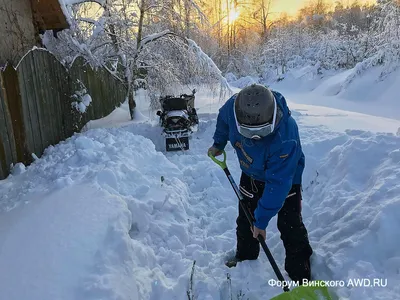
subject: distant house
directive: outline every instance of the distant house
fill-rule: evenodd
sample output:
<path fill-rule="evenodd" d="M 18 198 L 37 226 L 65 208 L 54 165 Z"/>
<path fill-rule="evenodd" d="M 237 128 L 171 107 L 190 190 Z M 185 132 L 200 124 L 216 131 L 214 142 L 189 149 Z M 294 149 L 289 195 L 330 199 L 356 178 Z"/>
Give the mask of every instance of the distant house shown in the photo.
<path fill-rule="evenodd" d="M 5 64 L 7 61 L 16 64 L 23 55 L 34 46 L 41 46 L 39 34 L 46 30 L 53 30 L 56 32 L 68 28 L 69 25 L 58 0 L 0 0 L 0 66 Z"/>

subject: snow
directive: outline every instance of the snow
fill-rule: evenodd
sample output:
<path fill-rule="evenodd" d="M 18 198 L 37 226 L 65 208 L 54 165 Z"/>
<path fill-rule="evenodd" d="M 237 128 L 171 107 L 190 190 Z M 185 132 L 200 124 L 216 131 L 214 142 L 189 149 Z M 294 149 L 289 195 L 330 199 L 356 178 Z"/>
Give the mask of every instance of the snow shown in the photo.
<path fill-rule="evenodd" d="M 369 131 L 376 133 L 385 132 L 396 133 L 400 125 L 400 120 L 380 117 L 369 115 L 348 111 L 326 107 L 321 107 L 313 105 L 299 104 L 292 102 L 292 100 L 296 101 L 301 98 L 298 96 L 290 96 L 288 101 L 290 108 L 294 109 L 293 114 L 299 118 L 299 124 L 304 125 L 319 126 L 319 127 L 323 126 L 335 131 L 343 132 L 349 129 Z"/>
<path fill-rule="evenodd" d="M 26 168 L 20 165 L 6 180 L 0 181 L 0 298 L 9 300 L 32 299 L 50 300 L 57 299 L 186 299 L 192 267 L 195 260 L 193 291 L 196 299 L 242 299 L 262 299 L 281 293 L 281 288 L 268 286 L 268 280 L 275 277 L 264 254 L 256 261 L 239 263 L 238 267 L 229 270 L 223 263 L 227 256 L 232 255 L 235 244 L 235 221 L 237 213 L 237 200 L 223 172 L 206 155 L 215 128 L 217 111 L 221 104 L 219 100 L 203 92 L 196 93 L 196 105 L 200 118 L 198 130 L 190 140 L 190 150 L 186 152 L 164 153 L 165 145 L 153 111 L 146 110 L 143 92 L 138 101 L 137 120 L 130 121 L 128 105 L 124 105 L 105 118 L 88 123 L 84 132 L 47 149 L 42 157 Z M 400 121 L 330 108 L 288 102 L 299 125 L 307 163 L 304 176 L 303 215 L 315 253 L 312 259 L 313 277 L 325 280 L 341 280 L 369 278 L 389 279 L 387 287 L 340 287 L 334 289 L 341 299 L 397 299 L 400 292 L 400 261 L 397 229 L 400 225 L 400 136 L 396 136 Z M 284 251 L 274 218 L 267 230 L 267 242 L 282 271 L 284 263 Z M 235 181 L 239 180 L 240 170 L 232 147 L 227 146 L 228 164 Z M 297 95 L 290 95 L 289 101 L 297 99 Z"/>
<path fill-rule="evenodd" d="M 65 9 L 68 5 L 69 7 L 73 5 L 82 3 L 87 2 L 89 1 L 85 0 L 58 0 L 58 3 L 59 1 L 61 7 L 63 8 L 64 12 L 66 12 Z M 104 6 L 106 0 L 93 0 L 90 2 L 94 2 L 99 4 L 100 5 Z M 69 14 L 66 14 L 66 16 L 69 16 Z"/>
<path fill-rule="evenodd" d="M 58 0 L 58 1 L 63 12 L 66 17 L 68 22 L 71 26 L 71 21 L 73 13 L 72 12 L 72 6 L 78 4 L 86 2 L 90 2 L 86 0 Z M 105 4 L 106 0 L 91 0 L 91 2 L 94 2 L 102 6 Z"/>
<path fill-rule="evenodd" d="M 242 77 L 238 79 L 234 80 L 234 78 L 231 78 L 233 77 L 229 75 L 228 78 L 232 80 L 228 83 L 231 84 L 233 86 L 241 89 L 251 85 L 254 84 L 258 84 L 259 82 L 258 78 L 251 76 Z"/>
<path fill-rule="evenodd" d="M 293 70 L 288 74 L 282 82 L 270 84 L 272 87 L 282 92 L 293 101 L 300 104 L 309 104 L 328 107 L 366 114 L 378 116 L 400 120 L 400 104 L 398 94 L 398 87 L 400 83 L 400 70 L 396 70 L 388 73 L 385 66 L 372 67 L 361 72 L 359 66 L 349 70 L 334 73 L 330 72 L 324 75 L 317 75 L 315 68 L 309 66 L 298 70 Z"/>
<path fill-rule="evenodd" d="M 11 174 L 14 175 L 18 175 L 24 173 L 26 170 L 26 166 L 22 163 L 18 163 L 13 166 L 12 165 Z"/>
<path fill-rule="evenodd" d="M 92 100 L 91 96 L 88 94 L 85 88 L 81 89 L 83 90 L 78 91 L 77 90 L 73 96 L 73 97 L 77 99 L 79 101 L 75 101 L 71 103 L 71 106 L 81 113 L 85 113 L 90 104 L 91 104 Z"/>
<path fill-rule="evenodd" d="M 206 65 L 209 70 L 215 73 L 216 74 L 210 74 L 212 77 L 212 75 L 216 75 L 220 81 L 221 87 L 221 92 L 226 92 L 231 93 L 232 91 L 226 79 L 222 76 L 222 72 L 220 71 L 218 67 L 215 63 L 197 44 L 194 40 L 190 39 L 186 39 L 189 46 L 196 54 L 198 61 L 202 62 L 205 66 Z"/>
<path fill-rule="evenodd" d="M 170 30 L 165 30 L 160 32 L 151 34 L 144 37 L 140 42 L 140 44 L 139 49 L 143 47 L 144 47 L 144 45 L 152 41 L 160 38 L 169 34 L 171 34 Z"/>
<path fill-rule="evenodd" d="M 30 55 L 31 52 L 36 51 L 42 51 L 46 52 L 51 53 L 48 49 L 35 46 L 33 46 L 32 49 L 31 49 L 25 53 L 21 59 L 19 60 L 17 64 L 14 68 L 16 71 L 19 67 L 19 66 L 23 60 L 24 60 L 26 56 Z M 5 69 L 7 65 L 5 65 L 4 67 L 4 71 Z M 62 62 L 59 63 L 63 64 Z"/>

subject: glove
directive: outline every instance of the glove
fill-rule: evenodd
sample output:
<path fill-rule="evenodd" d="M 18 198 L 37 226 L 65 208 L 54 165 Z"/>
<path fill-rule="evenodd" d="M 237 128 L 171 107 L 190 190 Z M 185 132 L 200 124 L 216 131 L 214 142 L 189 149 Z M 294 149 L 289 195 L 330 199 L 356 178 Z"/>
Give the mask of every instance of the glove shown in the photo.
<path fill-rule="evenodd" d="M 223 151 L 213 146 L 209 148 L 207 153 L 212 155 L 214 157 L 221 155 L 223 152 Z"/>

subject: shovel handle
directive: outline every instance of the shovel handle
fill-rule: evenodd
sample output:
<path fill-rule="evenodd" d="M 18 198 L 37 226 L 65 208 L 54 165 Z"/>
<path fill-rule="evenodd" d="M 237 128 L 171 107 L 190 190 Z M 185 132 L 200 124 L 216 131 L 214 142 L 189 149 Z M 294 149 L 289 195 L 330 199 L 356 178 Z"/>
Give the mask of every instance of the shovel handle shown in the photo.
<path fill-rule="evenodd" d="M 222 151 L 223 156 L 223 160 L 222 161 L 218 160 L 215 156 L 213 156 L 211 152 L 208 152 L 208 156 L 218 165 L 219 165 L 223 170 L 227 168 L 226 161 L 226 156 L 227 158 L 225 150 Z"/>
<path fill-rule="evenodd" d="M 252 228 L 255 221 L 253 216 L 247 207 L 244 202 L 244 198 L 233 178 L 226 164 L 226 153 L 227 152 L 223 151 L 224 159 L 221 161 L 217 159 L 209 152 L 208 155 L 212 160 L 222 168 L 227 177 L 239 200 L 240 205 L 246 216 Z M 263 237 L 259 234 L 257 238 L 267 257 L 279 281 L 286 282 L 270 251 Z M 283 289 L 286 293 L 290 291 L 286 284 L 283 284 Z"/>

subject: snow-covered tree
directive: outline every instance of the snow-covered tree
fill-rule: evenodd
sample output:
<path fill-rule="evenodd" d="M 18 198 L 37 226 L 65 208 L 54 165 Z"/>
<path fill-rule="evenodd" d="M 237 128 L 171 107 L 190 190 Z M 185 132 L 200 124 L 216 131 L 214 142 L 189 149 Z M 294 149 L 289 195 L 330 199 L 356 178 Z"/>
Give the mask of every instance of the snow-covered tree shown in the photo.
<path fill-rule="evenodd" d="M 65 7 L 70 17 L 71 29 L 61 32 L 56 40 L 48 32 L 44 38 L 45 44 L 54 53 L 67 63 L 71 63 L 75 57 L 79 55 L 85 57 L 92 66 L 102 66 L 107 68 L 127 85 L 131 114 L 135 106 L 134 101 L 134 85 L 137 80 L 146 81 L 153 100 L 158 94 L 176 92 L 178 88 L 191 87 L 200 84 L 205 84 L 214 86 L 218 83 L 223 90 L 228 87 L 216 66 L 193 40 L 189 39 L 192 27 L 191 23 L 192 17 L 196 12 L 201 18 L 205 18 L 200 9 L 194 1 L 190 0 L 177 1 L 171 0 L 166 1 L 156 0 L 105 0 L 90 2 L 74 0 L 65 3 Z M 177 8 L 182 8 L 182 16 Z M 176 32 L 172 31 L 175 27 Z"/>

